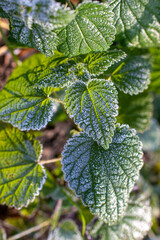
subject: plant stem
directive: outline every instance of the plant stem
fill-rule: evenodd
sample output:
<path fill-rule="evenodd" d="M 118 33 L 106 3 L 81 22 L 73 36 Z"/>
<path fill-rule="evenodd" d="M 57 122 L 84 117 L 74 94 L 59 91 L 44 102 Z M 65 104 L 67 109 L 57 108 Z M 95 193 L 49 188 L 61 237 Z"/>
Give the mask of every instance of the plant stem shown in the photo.
<path fill-rule="evenodd" d="M 46 221 L 42 223 L 27 230 L 15 235 L 15 236 L 9 238 L 6 240 L 16 240 L 26 236 L 27 235 L 28 235 L 37 231 L 38 231 L 43 228 L 48 226 L 50 224 L 50 220 Z"/>
<path fill-rule="evenodd" d="M 81 217 L 82 223 L 82 235 L 83 237 L 85 233 L 86 223 L 85 218 L 81 209 L 76 202 L 73 201 L 71 197 L 67 194 L 65 190 L 62 188 L 63 193 L 65 194 L 68 199 L 78 210 Z"/>
<path fill-rule="evenodd" d="M 35 226 L 27 230 L 15 235 L 14 236 L 7 239 L 8 240 L 16 240 L 26 236 L 27 235 L 28 235 L 35 232 L 40 230 L 41 229 L 50 225 L 50 224 L 54 224 L 52 225 L 52 229 L 54 229 L 58 220 L 61 206 L 62 206 L 62 201 L 60 198 L 57 202 L 56 207 L 55 206 L 54 211 L 51 217 L 50 216 L 50 220 L 48 220 L 44 222 L 43 222 L 37 226 Z"/>
<path fill-rule="evenodd" d="M 12 55 L 13 59 L 18 67 L 18 64 L 19 66 L 21 62 L 18 58 L 14 53 L 11 47 L 10 48 L 10 43 L 9 43 L 7 38 L 4 33 L 1 27 L 0 28 L 0 32 L 2 36 L 5 43 Z"/>
<path fill-rule="evenodd" d="M 56 159 L 44 160 L 39 161 L 39 164 L 43 164 L 41 165 L 52 163 L 59 161 L 61 161 L 61 158 L 54 158 Z"/>

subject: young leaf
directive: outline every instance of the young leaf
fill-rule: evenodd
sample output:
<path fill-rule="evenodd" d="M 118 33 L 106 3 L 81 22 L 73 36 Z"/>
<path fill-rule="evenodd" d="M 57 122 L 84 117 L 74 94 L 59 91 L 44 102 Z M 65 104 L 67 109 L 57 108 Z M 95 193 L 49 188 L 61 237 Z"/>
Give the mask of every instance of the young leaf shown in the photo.
<path fill-rule="evenodd" d="M 29 202 L 33 200 L 39 193 L 39 191 L 42 187 L 45 180 L 45 172 L 42 166 L 38 162 L 41 156 L 42 149 L 40 143 L 36 140 L 23 132 L 21 132 L 17 129 L 11 127 L 7 125 L 0 128 L 0 203 L 5 204 L 19 208 L 23 206 L 27 206 Z"/>
<path fill-rule="evenodd" d="M 115 36 L 115 28 L 113 24 L 113 14 L 110 8 L 106 5 L 95 2 L 94 3 L 90 2 L 91 3 L 85 3 L 80 5 L 76 10 L 76 16 L 65 28 L 60 31 L 58 35 L 61 40 L 61 43 L 58 48 L 59 51 L 64 53 L 70 57 L 95 51 L 105 51 L 109 48 L 113 41 Z"/>
<path fill-rule="evenodd" d="M 59 225 L 54 231 L 52 230 L 49 234 L 48 240 L 82 240 L 82 237 L 75 223 L 71 220 L 64 220 L 63 222 L 59 224 Z"/>
<path fill-rule="evenodd" d="M 69 87 L 66 92 L 66 95 L 64 100 L 66 108 L 71 117 L 74 117 L 75 123 L 80 125 L 80 129 L 81 128 L 90 136 L 102 146 L 106 149 L 109 147 L 109 144 L 114 133 L 116 118 L 118 111 L 117 92 L 112 82 L 98 79 L 94 79 L 86 84 L 82 82 L 77 82 Z"/>
<path fill-rule="evenodd" d="M 126 55 L 123 51 L 119 50 L 110 50 L 110 51 L 99 53 L 93 53 L 87 54 L 87 55 L 84 60 L 84 62 L 87 66 L 87 68 L 91 74 L 96 75 L 98 75 L 102 73 L 108 69 L 109 67 L 115 63 L 119 62 L 122 59 L 126 57 Z"/>
<path fill-rule="evenodd" d="M 150 89 L 155 93 L 159 94 L 160 92 L 160 48 L 154 48 L 150 49 L 150 51 L 153 57 L 153 63 L 151 75 L 151 82 Z"/>
<path fill-rule="evenodd" d="M 107 240 L 141 240 L 147 233 L 150 230 L 152 222 L 151 209 L 151 208 L 148 203 L 148 201 L 139 197 L 139 199 L 131 199 L 129 202 L 127 210 L 124 217 L 120 223 L 118 225 L 110 226 L 103 224 L 99 231 L 94 232 L 94 228 L 91 232 L 91 236 L 98 235 L 100 236 L 100 239 Z"/>
<path fill-rule="evenodd" d="M 33 83 L 32 79 L 34 79 L 35 75 L 31 73 L 27 73 L 15 78 L 13 78 L 8 81 L 4 88 L 0 93 L 0 119 L 6 122 L 10 122 L 13 126 L 17 127 L 21 130 L 38 130 L 46 126 L 51 117 L 53 113 L 53 109 L 54 105 L 53 100 L 49 97 L 47 93 L 41 89 L 40 90 L 33 87 Z"/>
<path fill-rule="evenodd" d="M 41 25 L 34 23 L 32 24 L 31 29 L 27 27 L 21 19 L 17 17 L 13 17 L 11 21 L 11 36 L 20 44 L 22 44 L 29 47 L 35 48 L 39 51 L 49 56 L 49 55 L 53 55 L 54 51 L 56 48 L 59 42 L 58 36 L 57 35 L 53 30 L 51 27 L 47 26 L 47 25 L 42 27 Z"/>
<path fill-rule="evenodd" d="M 106 73 L 107 74 L 111 75 L 111 78 L 117 88 L 125 93 L 129 93 L 130 95 L 137 94 L 144 91 L 148 86 L 150 82 L 150 74 L 151 66 L 149 62 L 142 56 L 133 56 L 128 58 L 123 62 L 119 64 L 116 64 L 110 67 Z"/>
<path fill-rule="evenodd" d="M 121 123 L 125 123 L 129 124 L 129 126 L 136 129 L 137 131 L 142 132 L 146 130 L 149 126 L 153 108 L 152 103 L 152 99 L 153 101 L 151 94 L 150 94 L 146 91 L 142 93 L 137 95 L 131 96 L 127 94 L 122 94 L 124 93 L 119 92 L 118 97 L 119 95 L 119 115 L 117 119 L 118 122 Z"/>
<path fill-rule="evenodd" d="M 78 135 L 69 140 L 62 155 L 63 157 L 62 162 L 63 168 L 62 168 L 65 174 L 65 178 L 69 183 L 71 189 L 75 190 L 77 196 L 81 196 L 84 204 L 90 207 L 91 212 L 99 217 L 104 221 L 110 224 L 115 223 L 123 217 L 127 205 L 129 194 L 132 189 L 134 184 L 138 177 L 139 171 L 143 165 L 142 156 L 142 145 L 137 136 L 134 129 L 129 129 L 128 125 L 117 125 L 112 141 L 108 149 L 106 150 L 99 145 L 84 133 L 80 133 L 79 137 Z"/>
<path fill-rule="evenodd" d="M 142 48 L 160 46 L 160 23 L 159 4 L 159 0 L 138 0 L 140 1 L 134 0 L 131 1 L 127 0 L 111 0 L 110 2 L 110 6 L 111 6 L 114 13 L 115 13 L 114 17 L 114 21 L 116 26 L 118 39 L 120 39 L 125 46 L 129 46 L 142 47 Z"/>

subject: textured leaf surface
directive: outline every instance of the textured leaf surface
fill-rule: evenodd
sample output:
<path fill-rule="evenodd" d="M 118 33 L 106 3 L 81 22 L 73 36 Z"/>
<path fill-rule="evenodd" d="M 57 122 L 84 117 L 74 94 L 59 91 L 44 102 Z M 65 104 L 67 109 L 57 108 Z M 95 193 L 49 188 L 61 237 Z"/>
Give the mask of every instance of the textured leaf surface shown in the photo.
<path fill-rule="evenodd" d="M 38 160 L 40 159 L 42 150 L 39 142 L 30 136 L 22 132 L 15 128 L 5 125 L 0 130 L 0 203 L 9 205 L 14 206 L 17 208 L 28 205 L 28 203 L 34 199 L 36 195 L 38 195 L 41 188 L 45 180 L 45 174 L 44 170 L 40 164 L 38 164 Z"/>
<path fill-rule="evenodd" d="M 154 92 L 158 94 L 160 93 L 160 48 L 154 48 L 150 49 L 150 51 L 153 57 L 153 63 L 151 75 L 151 82 L 150 89 Z"/>
<path fill-rule="evenodd" d="M 66 95 L 64 100 L 67 110 L 71 117 L 74 117 L 75 123 L 80 125 L 83 130 L 96 141 L 106 149 L 108 148 L 109 144 L 114 133 L 116 118 L 118 113 L 117 92 L 112 82 L 98 79 L 99 80 L 95 79 L 91 81 L 86 85 L 86 84 L 82 82 L 77 82 L 69 87 L 66 92 Z"/>
<path fill-rule="evenodd" d="M 123 0 L 111 0 L 110 3 L 111 8 L 112 7 L 113 11 L 115 14 L 114 21 L 116 25 L 117 32 L 118 38 L 123 41 L 121 42 L 125 45 L 138 47 L 142 47 L 144 48 L 154 46 L 152 47 L 159 46 L 160 46 L 160 13 L 159 15 L 160 9 L 160 4 L 159 0 Z"/>
<path fill-rule="evenodd" d="M 80 5 L 76 10 L 76 15 L 74 19 L 59 33 L 59 37 L 62 41 L 58 49 L 59 51 L 64 53 L 68 56 L 74 56 L 91 52 L 96 51 L 103 51 L 107 50 L 112 43 L 114 39 L 115 35 L 115 28 L 113 24 L 113 14 L 110 8 L 106 5 L 95 3 L 85 3 Z"/>
<path fill-rule="evenodd" d="M 49 235 L 48 240 L 82 240 L 82 237 L 77 227 L 73 221 L 69 220 L 66 220 L 59 224 L 59 228 L 58 226 L 54 231 L 51 231 Z"/>
<path fill-rule="evenodd" d="M 119 115 L 117 119 L 118 122 L 121 123 L 126 123 L 130 125 L 128 126 L 135 128 L 137 131 L 142 132 L 146 130 L 149 126 L 153 108 L 152 103 L 152 96 L 148 92 L 144 92 L 135 96 L 131 96 L 127 94 L 119 93 Z"/>
<path fill-rule="evenodd" d="M 147 233 L 150 230 L 152 222 L 151 209 L 149 205 L 147 200 L 139 198 L 140 199 L 131 199 L 129 202 L 127 210 L 125 215 L 121 222 L 117 225 L 113 226 L 109 226 L 103 225 L 99 231 L 100 239 L 105 240 L 141 240 Z M 94 233 L 94 230 L 91 232 Z M 96 233 L 98 232 L 95 232 L 96 236 L 97 235 Z"/>
<path fill-rule="evenodd" d="M 142 156 L 142 147 L 141 143 L 133 130 L 124 125 L 120 126 L 118 124 L 113 137 L 112 142 L 107 150 L 98 145 L 92 138 L 88 137 L 85 133 L 81 133 L 79 136 L 75 136 L 71 139 L 68 142 L 63 153 L 62 168 L 65 174 L 65 178 L 69 183 L 70 188 L 74 190 L 78 196 L 82 196 L 83 203 L 89 207 L 92 213 L 98 216 L 106 222 L 112 224 L 121 219 L 125 212 L 127 204 L 129 193 L 138 177 L 138 173 L 143 163 L 141 158 Z"/>
<path fill-rule="evenodd" d="M 88 69 L 91 74 L 93 74 L 97 75 L 102 73 L 107 70 L 110 66 L 117 62 L 118 62 L 122 59 L 126 57 L 126 55 L 123 51 L 119 50 L 111 50 L 111 51 L 100 53 L 93 53 L 87 54 L 86 58 L 84 59 L 84 63 L 86 64 Z"/>
<path fill-rule="evenodd" d="M 111 74 L 111 78 L 117 88 L 125 93 L 129 93 L 130 95 L 137 94 L 144 91 L 148 86 L 150 82 L 150 74 L 151 66 L 150 64 L 144 57 L 140 56 L 133 56 L 128 58 L 123 62 L 121 64 L 117 64 L 109 69 L 108 68 L 108 73 Z"/>
<path fill-rule="evenodd" d="M 16 17 L 12 19 L 11 26 L 11 36 L 19 43 L 29 47 L 35 48 L 39 51 L 47 55 L 53 55 L 53 50 L 55 50 L 59 41 L 57 36 L 55 32 L 50 28 L 47 26 L 42 26 L 35 23 L 32 24 L 32 29 L 31 29 L 26 26 L 25 25 L 23 21 Z"/>
<path fill-rule="evenodd" d="M 7 83 L 4 88 L 0 93 L 0 119 L 4 121 L 9 122 L 14 126 L 22 130 L 38 130 L 46 126 L 52 115 L 53 111 L 54 104 L 52 99 L 47 96 L 49 95 L 42 90 L 39 90 L 33 87 L 32 79 L 34 78 L 34 74 L 25 74 L 16 78 L 10 79 Z"/>

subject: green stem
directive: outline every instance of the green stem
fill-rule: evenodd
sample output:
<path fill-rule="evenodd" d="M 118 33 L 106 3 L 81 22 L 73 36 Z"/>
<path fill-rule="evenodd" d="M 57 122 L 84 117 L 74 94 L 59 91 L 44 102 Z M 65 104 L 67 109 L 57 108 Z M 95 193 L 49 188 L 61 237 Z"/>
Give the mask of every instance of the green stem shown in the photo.
<path fill-rule="evenodd" d="M 54 158 L 56 159 L 44 160 L 39 161 L 39 164 L 43 164 L 41 165 L 52 163 L 59 161 L 61 161 L 61 158 Z"/>
<path fill-rule="evenodd" d="M 21 62 L 18 58 L 14 53 L 11 47 L 10 46 L 10 42 L 9 44 L 8 40 L 3 31 L 0 26 L 0 32 L 5 43 L 12 55 L 13 59 L 15 62 L 17 66 L 21 64 Z"/>
<path fill-rule="evenodd" d="M 80 214 L 82 222 L 82 235 L 83 237 L 85 233 L 86 223 L 85 218 L 81 209 L 76 202 L 75 203 L 72 199 L 66 192 L 63 188 L 61 188 L 63 192 L 71 203 L 77 208 Z"/>

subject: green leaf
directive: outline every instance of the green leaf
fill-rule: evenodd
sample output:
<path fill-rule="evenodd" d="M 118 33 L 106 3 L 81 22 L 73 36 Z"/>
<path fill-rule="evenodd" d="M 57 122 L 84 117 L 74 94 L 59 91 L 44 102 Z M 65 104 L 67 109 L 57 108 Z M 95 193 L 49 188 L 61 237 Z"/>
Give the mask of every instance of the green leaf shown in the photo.
<path fill-rule="evenodd" d="M 32 24 L 31 29 L 26 26 L 25 25 L 23 21 L 17 17 L 13 17 L 11 23 L 11 37 L 13 37 L 18 43 L 32 48 L 36 48 L 39 51 L 47 55 L 47 56 L 52 55 L 53 55 L 59 41 L 58 37 L 51 27 L 46 26 L 48 25 L 42 27 L 42 26 L 35 23 Z"/>
<path fill-rule="evenodd" d="M 125 93 L 129 93 L 130 95 L 137 94 L 144 91 L 148 86 L 150 82 L 150 74 L 151 66 L 149 62 L 142 56 L 131 56 L 126 59 L 126 60 L 119 64 L 116 64 L 110 67 L 106 73 L 110 75 L 112 80 L 117 88 Z"/>
<path fill-rule="evenodd" d="M 60 223 L 58 227 L 53 231 L 52 230 L 49 234 L 48 240 L 82 240 L 82 237 L 75 223 L 71 220 L 64 220 L 64 221 Z"/>
<path fill-rule="evenodd" d="M 115 28 L 113 24 L 113 14 L 110 8 L 106 5 L 94 2 L 95 3 L 85 3 L 80 5 L 76 10 L 76 16 L 65 28 L 60 31 L 58 35 L 61 42 L 58 48 L 59 51 L 64 53 L 70 57 L 95 51 L 105 51 L 109 48 L 113 41 L 115 36 Z"/>
<path fill-rule="evenodd" d="M 27 206 L 29 202 L 33 200 L 39 193 L 45 180 L 45 173 L 44 169 L 38 162 L 41 156 L 42 148 L 39 142 L 30 136 L 22 132 L 15 128 L 11 127 L 7 125 L 0 129 L 0 203 L 5 204 L 19 208 L 23 206 Z"/>
<path fill-rule="evenodd" d="M 0 6 L 2 9 L 7 15 L 7 16 L 11 17 L 9 16 L 13 15 L 11 16 L 16 15 L 21 11 L 21 7 L 19 3 L 18 2 L 20 1 L 10 0 L 0 0 Z"/>
<path fill-rule="evenodd" d="M 134 0 L 131 1 L 127 0 L 111 0 L 110 5 L 114 13 L 115 13 L 114 17 L 114 21 L 116 26 L 117 34 L 117 38 L 121 40 L 122 44 L 129 47 L 133 46 L 142 48 L 160 46 L 160 5 L 159 0 L 138 0 L 140 1 Z"/>
<path fill-rule="evenodd" d="M 10 123 L 14 126 L 19 128 L 21 130 L 38 130 L 46 126 L 48 122 L 53 114 L 53 110 L 54 104 L 53 100 L 48 96 L 49 92 L 48 93 L 40 89 L 40 90 L 33 87 L 33 80 L 35 76 L 34 74 L 29 72 L 18 77 L 10 79 L 7 83 L 4 88 L 0 93 L 0 119 L 6 122 Z"/>
<path fill-rule="evenodd" d="M 10 78 L 15 78 L 23 74 L 36 67 L 37 66 L 42 65 L 44 60 L 45 62 L 47 58 L 44 54 L 38 53 L 33 54 L 31 57 L 30 57 L 24 60 L 21 65 L 17 66 L 12 72 L 10 76 Z"/>
<path fill-rule="evenodd" d="M 108 69 L 109 67 L 115 63 L 119 62 L 122 59 L 126 57 L 126 55 L 123 51 L 119 50 L 110 50 L 110 51 L 99 53 L 93 53 L 87 54 L 87 55 L 84 60 L 84 62 L 87 66 L 87 68 L 91 74 L 96 75 L 98 75 L 102 73 Z"/>
<path fill-rule="evenodd" d="M 88 206 L 91 212 L 96 215 L 104 221 L 110 224 L 115 223 L 122 218 L 125 212 L 127 205 L 129 194 L 132 189 L 134 184 L 138 177 L 139 171 L 143 165 L 142 156 L 142 145 L 137 136 L 134 129 L 129 129 L 127 125 L 117 125 L 112 141 L 108 149 L 106 150 L 99 145 L 84 133 L 80 133 L 80 135 L 74 137 L 69 140 L 62 155 L 63 156 L 62 163 L 66 181 L 68 181 L 71 189 L 75 190 L 77 196 L 81 196 L 84 204 Z"/>
<path fill-rule="evenodd" d="M 154 48 L 150 49 L 150 51 L 153 57 L 153 63 L 151 75 L 151 82 L 150 89 L 155 93 L 159 94 L 160 92 L 160 48 Z"/>
<path fill-rule="evenodd" d="M 117 92 L 112 82 L 99 79 L 93 79 L 86 84 L 82 82 L 77 82 L 69 87 L 66 92 L 66 95 L 64 100 L 66 108 L 71 117 L 74 117 L 75 124 L 79 124 L 80 128 L 81 128 L 90 136 L 102 146 L 106 149 L 109 147 L 109 144 L 114 133 L 116 118 L 118 113 Z"/>
<path fill-rule="evenodd" d="M 99 234 L 100 239 L 103 240 L 142 240 L 150 229 L 152 224 L 151 208 L 148 203 L 148 200 L 144 199 L 142 199 L 143 196 L 136 199 L 132 198 L 129 202 L 127 210 L 124 217 L 120 223 L 118 225 L 110 226 L 100 223 L 96 224 L 98 228 L 98 224 L 101 224 L 101 228 L 97 231 L 95 231 L 96 229 L 91 230 L 91 236 L 94 236 Z"/>
<path fill-rule="evenodd" d="M 119 115 L 117 119 L 118 122 L 121 123 L 125 123 L 129 124 L 129 126 L 136 129 L 137 131 L 142 132 L 146 130 L 149 126 L 153 108 L 152 103 L 152 95 L 145 91 L 145 92 L 142 93 L 137 95 L 131 96 L 127 94 L 119 93 Z"/>

